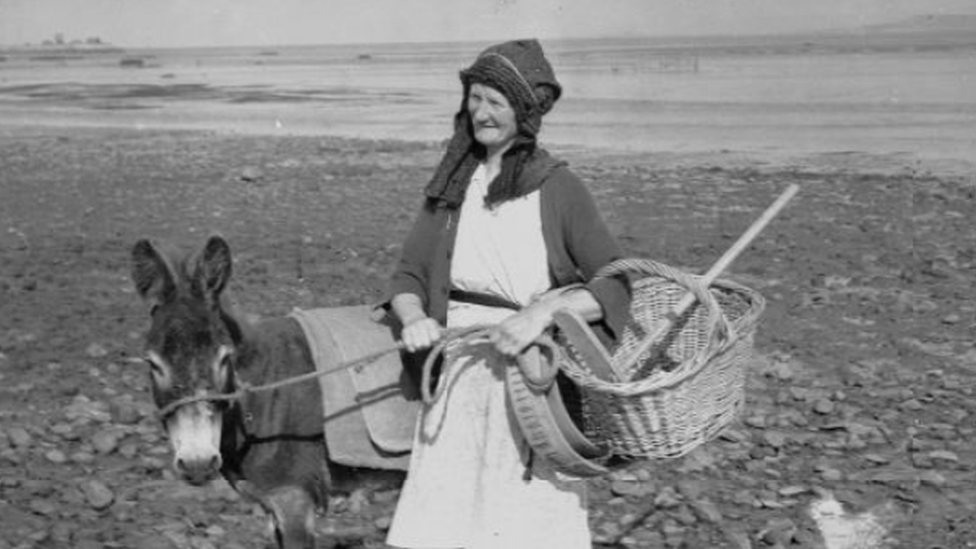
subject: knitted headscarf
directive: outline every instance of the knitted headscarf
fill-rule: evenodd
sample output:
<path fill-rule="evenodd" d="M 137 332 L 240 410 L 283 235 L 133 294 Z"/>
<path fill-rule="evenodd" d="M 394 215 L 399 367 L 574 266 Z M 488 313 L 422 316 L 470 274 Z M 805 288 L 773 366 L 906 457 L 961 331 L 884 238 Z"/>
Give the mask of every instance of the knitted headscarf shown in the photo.
<path fill-rule="evenodd" d="M 531 39 L 511 41 L 492 46 L 483 51 L 470 67 L 460 72 L 463 91 L 461 106 L 454 118 L 454 132 L 446 151 L 425 191 L 426 196 L 450 207 L 456 207 L 461 204 L 472 175 L 480 160 L 484 158 L 485 150 L 473 137 L 473 128 L 466 104 L 472 83 L 484 84 L 501 92 L 513 107 L 518 125 L 518 134 L 513 144 L 503 155 L 501 173 L 490 183 L 486 203 L 492 205 L 527 194 L 539 186 L 553 163 L 545 152 L 536 148 L 536 137 L 541 127 L 542 116 L 548 112 L 561 94 L 561 89 L 538 41 Z M 531 169 L 526 169 L 530 163 L 536 165 Z"/>

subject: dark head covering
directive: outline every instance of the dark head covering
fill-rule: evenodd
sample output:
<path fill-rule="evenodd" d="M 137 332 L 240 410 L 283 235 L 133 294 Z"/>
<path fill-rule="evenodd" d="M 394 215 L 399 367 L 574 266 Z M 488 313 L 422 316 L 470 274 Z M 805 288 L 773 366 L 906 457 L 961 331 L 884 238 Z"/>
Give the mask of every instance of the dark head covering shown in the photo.
<path fill-rule="evenodd" d="M 538 41 L 530 39 L 510 41 L 492 46 L 483 51 L 470 67 L 460 72 L 463 94 L 460 110 L 455 116 L 454 132 L 446 151 L 425 192 L 428 197 L 455 208 L 462 202 L 472 174 L 485 154 L 484 148 L 474 139 L 472 125 L 467 108 L 468 95 L 472 84 L 479 83 L 495 89 L 504 95 L 515 111 L 518 130 L 515 142 L 503 156 L 501 174 L 490 184 L 486 203 L 492 205 L 527 194 L 539 186 L 556 162 L 536 146 L 536 137 L 541 127 L 542 116 L 549 112 L 563 91 Z"/>

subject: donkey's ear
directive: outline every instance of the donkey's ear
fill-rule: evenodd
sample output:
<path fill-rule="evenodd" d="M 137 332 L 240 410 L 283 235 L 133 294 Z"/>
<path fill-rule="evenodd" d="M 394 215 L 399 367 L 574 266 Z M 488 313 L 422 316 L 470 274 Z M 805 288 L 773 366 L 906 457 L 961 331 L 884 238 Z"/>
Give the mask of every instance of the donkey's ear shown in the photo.
<path fill-rule="evenodd" d="M 140 239 L 133 247 L 131 254 L 131 278 L 139 295 L 144 299 L 160 302 L 166 299 L 175 290 L 175 274 L 169 261 L 153 241 L 146 239 Z"/>
<path fill-rule="evenodd" d="M 232 270 L 232 261 L 230 248 L 227 242 L 220 236 L 213 236 L 208 239 L 198 260 L 197 269 L 197 276 L 203 285 L 204 289 L 213 296 L 217 296 L 222 292 L 231 276 Z"/>

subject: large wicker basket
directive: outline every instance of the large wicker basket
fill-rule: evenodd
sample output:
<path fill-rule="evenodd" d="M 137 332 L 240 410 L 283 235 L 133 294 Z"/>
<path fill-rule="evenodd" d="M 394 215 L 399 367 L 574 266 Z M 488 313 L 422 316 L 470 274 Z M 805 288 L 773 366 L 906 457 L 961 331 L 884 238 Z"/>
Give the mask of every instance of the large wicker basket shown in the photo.
<path fill-rule="evenodd" d="M 616 455 L 631 458 L 674 458 L 685 454 L 713 438 L 740 414 L 745 402 L 746 369 L 753 351 L 753 339 L 758 319 L 765 307 L 765 300 L 756 291 L 727 280 L 716 280 L 707 288 L 695 276 L 650 260 L 626 259 L 607 266 L 598 276 L 628 275 L 633 281 L 632 319 L 611 354 L 614 370 L 625 373 L 625 381 L 609 380 L 599 376 L 574 351 L 570 341 L 560 341 L 567 351 L 561 368 L 581 389 L 584 429 L 587 437 Z M 634 359 L 631 355 L 662 322 L 671 322 L 670 328 L 650 349 Z M 672 317 L 675 306 L 689 291 L 697 298 L 695 304 L 679 317 Z"/>

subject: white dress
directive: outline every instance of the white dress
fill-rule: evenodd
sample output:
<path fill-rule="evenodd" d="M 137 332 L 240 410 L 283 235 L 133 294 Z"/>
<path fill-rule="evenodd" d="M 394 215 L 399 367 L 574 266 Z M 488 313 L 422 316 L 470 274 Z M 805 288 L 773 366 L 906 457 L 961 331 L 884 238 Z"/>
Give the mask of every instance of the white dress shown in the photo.
<path fill-rule="evenodd" d="M 525 479 L 529 450 L 506 401 L 504 369 L 512 364 L 487 342 L 449 346 L 441 379 L 437 400 L 421 415 L 416 432 L 410 468 L 387 539 L 389 546 L 407 548 L 522 549 L 590 549 L 585 481 L 556 474 L 540 455 L 533 456 L 530 479 Z M 539 191 L 488 210 L 483 206 L 487 187 L 483 165 L 475 173 L 462 205 L 452 268 L 452 284 L 460 289 L 490 293 L 524 304 L 550 287 L 547 258 L 541 227 Z M 451 301 L 448 312 L 448 328 L 499 322 L 514 311 Z"/>

